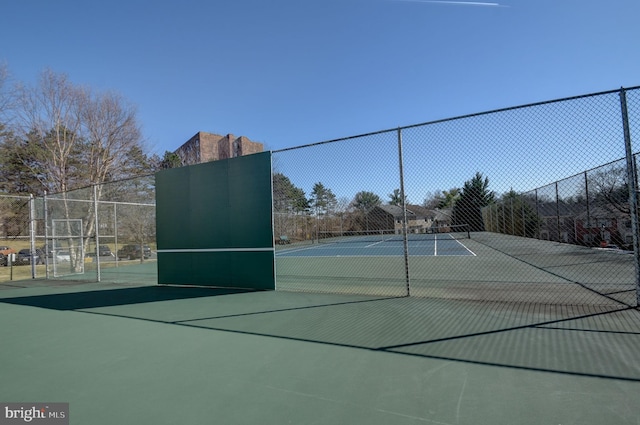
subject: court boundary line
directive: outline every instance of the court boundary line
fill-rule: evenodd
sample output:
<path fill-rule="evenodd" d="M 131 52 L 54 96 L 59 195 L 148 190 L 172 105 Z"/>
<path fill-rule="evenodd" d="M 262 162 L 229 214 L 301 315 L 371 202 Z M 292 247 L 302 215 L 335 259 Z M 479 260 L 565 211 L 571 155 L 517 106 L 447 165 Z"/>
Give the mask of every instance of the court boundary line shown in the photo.
<path fill-rule="evenodd" d="M 309 256 L 291 256 L 288 258 L 402 258 L 404 255 L 321 255 L 313 255 Z M 409 254 L 409 257 L 446 257 L 464 257 L 477 256 L 475 255 L 460 254 L 446 255 L 441 255 L 437 256 L 435 255 L 413 254 Z M 278 255 L 276 252 L 276 257 L 282 257 L 282 255 Z M 285 252 L 280 251 L 280 254 L 285 254 Z"/>
<path fill-rule="evenodd" d="M 160 249 L 155 252 L 159 253 L 188 253 L 211 252 L 268 252 L 275 251 L 275 248 L 270 248 L 265 247 L 261 248 L 213 248 L 191 249 Z"/>
<path fill-rule="evenodd" d="M 454 239 L 455 241 L 470 253 L 471 253 L 472 256 L 477 257 L 477 254 L 476 254 L 465 245 L 460 242 L 459 240 L 455 239 Z"/>
<path fill-rule="evenodd" d="M 323 244 L 312 244 L 311 246 L 275 251 L 275 256 L 278 257 L 286 256 L 286 254 L 316 249 L 323 249 L 333 247 L 338 247 L 342 244 L 339 242 Z M 322 255 L 300 256 L 293 255 L 292 258 L 339 258 L 343 257 L 348 258 L 390 258 L 403 257 L 403 253 L 399 255 Z M 463 247 L 470 255 L 464 254 L 440 255 L 440 257 L 466 257 L 470 256 L 477 257 L 477 255 L 459 240 L 450 236 L 446 240 L 454 241 L 459 245 Z M 350 249 L 389 248 L 382 246 L 376 246 L 386 241 L 378 241 L 361 247 L 350 245 L 347 243 L 342 243 L 344 248 Z M 434 244 L 434 255 L 416 254 L 411 254 L 411 246 L 409 246 L 409 257 L 438 257 L 437 244 L 438 239 L 437 234 L 433 240 Z M 413 241 L 421 244 L 428 241 Z"/>

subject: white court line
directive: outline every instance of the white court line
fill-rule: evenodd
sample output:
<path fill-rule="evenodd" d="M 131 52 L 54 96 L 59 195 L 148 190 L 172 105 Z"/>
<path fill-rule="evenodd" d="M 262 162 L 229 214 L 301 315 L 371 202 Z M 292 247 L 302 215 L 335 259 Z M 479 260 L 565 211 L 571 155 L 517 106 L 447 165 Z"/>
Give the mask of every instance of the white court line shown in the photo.
<path fill-rule="evenodd" d="M 453 240 L 460 245 L 466 250 L 474 256 L 478 256 L 477 255 L 457 239 L 449 235 L 449 237 L 452 241 Z M 436 237 L 437 239 L 437 236 Z"/>
<path fill-rule="evenodd" d="M 280 254 L 293 253 L 307 250 L 312 249 L 323 249 L 318 245 L 320 244 L 316 244 L 304 248 L 292 249 L 276 251 L 276 255 Z M 326 244 L 323 246 L 331 246 L 336 244 Z"/>
<path fill-rule="evenodd" d="M 313 258 L 377 258 L 401 258 L 402 255 L 352 255 L 343 254 L 341 255 L 313 255 L 301 257 L 292 256 L 288 257 L 280 255 L 276 255 L 277 257 L 292 258 L 306 258 L 304 259 Z M 413 258 L 422 257 L 434 257 L 434 255 L 428 254 L 411 254 L 410 252 L 409 257 Z M 458 254 L 446 255 L 439 255 L 442 257 L 463 257 L 467 258 L 470 256 L 467 254 Z"/>
<path fill-rule="evenodd" d="M 459 244 L 474 256 L 478 256 L 476 254 L 463 244 L 458 240 L 455 241 Z"/>
<path fill-rule="evenodd" d="M 369 248 L 379 244 L 383 242 L 384 241 L 378 241 L 380 242 L 376 242 L 369 245 L 366 245 L 365 248 Z"/>
<path fill-rule="evenodd" d="M 477 256 L 477 255 L 457 239 L 451 236 L 451 235 L 447 235 L 450 240 L 453 240 L 460 245 L 473 256 Z M 438 243 L 437 233 L 434 238 L 434 255 L 432 255 L 438 257 L 438 250 L 437 241 Z M 459 256 L 457 255 L 444 255 L 447 256 Z"/>
<path fill-rule="evenodd" d="M 194 249 L 164 249 L 158 250 L 155 252 L 162 253 L 188 253 L 211 252 L 263 252 L 274 251 L 274 248 L 262 247 L 264 248 L 216 248 Z"/>
<path fill-rule="evenodd" d="M 315 244 L 303 248 L 293 249 L 288 249 L 277 251 L 274 253 L 277 256 L 304 251 L 312 249 L 322 249 L 339 245 L 339 243 L 328 243 L 326 244 Z M 380 256 L 376 255 L 348 255 L 341 254 L 343 255 L 324 256 L 326 255 L 311 256 L 307 256 L 304 258 L 316 258 L 339 257 L 398 257 L 395 255 L 384 255 Z M 434 255 L 418 254 L 410 254 L 410 257 L 428 257 L 437 256 L 437 235 L 435 235 L 434 242 Z M 449 235 L 448 234 L 449 239 L 455 241 L 473 256 L 478 256 L 457 239 Z M 380 241 L 365 246 L 365 248 L 374 248 L 387 249 L 387 246 L 377 246 L 385 241 Z M 447 257 L 468 256 L 465 254 L 446 254 L 443 256 Z M 422 244 L 427 241 L 419 241 L 418 243 Z M 353 246 L 348 248 L 356 249 Z"/>

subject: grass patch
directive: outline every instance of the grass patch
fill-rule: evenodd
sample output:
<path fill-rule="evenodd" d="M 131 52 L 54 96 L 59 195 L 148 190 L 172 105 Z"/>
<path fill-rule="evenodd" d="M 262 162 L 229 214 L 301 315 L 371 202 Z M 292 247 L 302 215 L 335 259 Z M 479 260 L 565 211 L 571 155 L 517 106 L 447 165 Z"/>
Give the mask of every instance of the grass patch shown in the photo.
<path fill-rule="evenodd" d="M 31 265 L 21 265 L 19 266 L 11 266 L 13 267 L 5 266 L 7 267 L 0 266 L 0 282 L 6 282 L 14 280 L 26 280 L 32 278 L 31 273 Z M 36 265 L 36 276 L 41 277 L 45 277 L 46 273 L 45 265 Z"/>

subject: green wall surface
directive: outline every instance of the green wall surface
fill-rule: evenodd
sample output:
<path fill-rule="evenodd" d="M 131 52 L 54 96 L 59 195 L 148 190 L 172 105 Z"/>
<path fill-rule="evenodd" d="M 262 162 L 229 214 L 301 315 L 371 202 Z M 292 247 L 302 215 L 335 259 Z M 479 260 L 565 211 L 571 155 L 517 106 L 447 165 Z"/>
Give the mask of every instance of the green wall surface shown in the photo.
<path fill-rule="evenodd" d="M 156 213 L 158 256 L 158 283 L 261 289 L 275 289 L 274 243 L 272 224 L 271 152 L 265 152 L 229 159 L 165 170 L 156 173 Z"/>

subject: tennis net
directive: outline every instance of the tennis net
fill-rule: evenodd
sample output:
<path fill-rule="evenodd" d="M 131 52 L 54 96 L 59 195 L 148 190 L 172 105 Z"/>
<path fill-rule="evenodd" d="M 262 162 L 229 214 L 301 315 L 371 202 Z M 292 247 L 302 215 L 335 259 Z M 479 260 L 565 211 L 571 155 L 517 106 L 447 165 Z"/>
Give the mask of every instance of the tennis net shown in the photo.
<path fill-rule="evenodd" d="M 401 242 L 405 239 L 401 230 L 391 229 L 385 230 L 344 231 L 319 231 L 317 235 L 317 242 L 326 244 L 333 243 L 346 243 L 367 242 L 371 243 L 380 242 Z M 469 239 L 470 235 L 469 224 L 434 227 L 420 231 L 408 232 L 406 236 L 408 241 L 417 241 L 451 239 Z"/>

